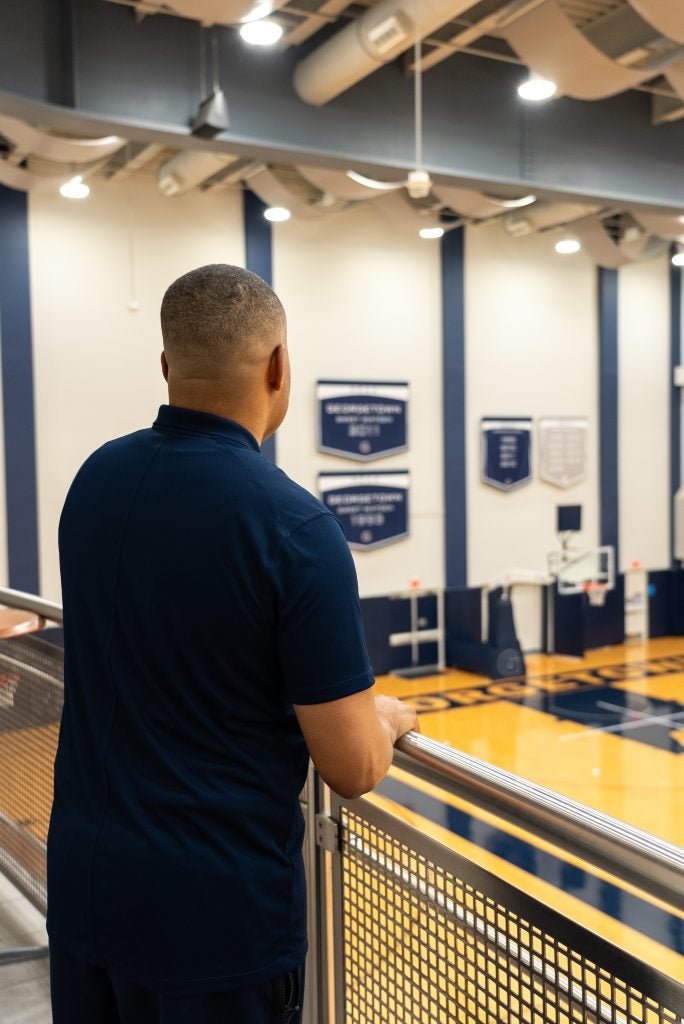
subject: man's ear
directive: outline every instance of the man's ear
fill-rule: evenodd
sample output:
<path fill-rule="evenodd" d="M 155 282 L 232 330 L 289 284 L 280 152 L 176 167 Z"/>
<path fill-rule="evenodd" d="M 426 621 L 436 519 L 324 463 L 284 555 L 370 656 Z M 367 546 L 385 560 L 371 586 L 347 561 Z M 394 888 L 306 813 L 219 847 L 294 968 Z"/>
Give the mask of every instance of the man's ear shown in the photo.
<path fill-rule="evenodd" d="M 283 387 L 285 372 L 285 346 L 281 344 L 272 350 L 269 360 L 267 375 L 268 382 L 272 389 L 279 392 Z"/>
<path fill-rule="evenodd" d="M 168 382 L 169 369 L 167 359 L 164 351 L 162 351 L 161 356 L 161 363 L 162 373 L 165 381 Z"/>

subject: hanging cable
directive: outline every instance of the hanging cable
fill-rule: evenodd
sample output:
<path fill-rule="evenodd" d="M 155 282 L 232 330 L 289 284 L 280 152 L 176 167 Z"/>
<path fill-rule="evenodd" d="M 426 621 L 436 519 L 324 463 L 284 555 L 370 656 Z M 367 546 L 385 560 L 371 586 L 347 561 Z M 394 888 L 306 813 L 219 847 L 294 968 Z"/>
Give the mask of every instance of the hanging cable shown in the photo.
<path fill-rule="evenodd" d="M 212 47 L 212 61 L 213 83 L 213 89 L 214 93 L 218 92 L 220 88 L 219 77 L 218 50 L 218 39 L 216 26 L 211 29 L 212 33 L 211 41 Z"/>
<path fill-rule="evenodd" d="M 422 137 L 422 32 L 420 0 L 415 0 L 415 17 L 414 66 L 414 119 L 415 141 L 415 170 L 423 170 Z"/>

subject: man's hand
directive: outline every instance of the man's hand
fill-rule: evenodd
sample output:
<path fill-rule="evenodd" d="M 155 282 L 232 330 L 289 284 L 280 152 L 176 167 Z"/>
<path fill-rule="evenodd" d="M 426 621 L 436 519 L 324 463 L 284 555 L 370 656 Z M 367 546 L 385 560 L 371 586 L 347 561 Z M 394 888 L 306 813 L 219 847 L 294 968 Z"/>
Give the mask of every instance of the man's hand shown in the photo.
<path fill-rule="evenodd" d="M 399 738 L 409 731 L 420 731 L 417 713 L 414 709 L 404 702 L 392 697 L 377 695 L 375 699 L 377 713 L 386 730 L 393 746 Z"/>
<path fill-rule="evenodd" d="M 394 698 L 375 695 L 373 688 L 338 700 L 319 704 L 293 706 L 314 764 L 323 780 L 340 795 L 348 799 L 353 799 L 373 789 L 384 777 L 392 762 L 394 744 L 398 738 L 417 726 L 417 713 L 408 705 Z"/>

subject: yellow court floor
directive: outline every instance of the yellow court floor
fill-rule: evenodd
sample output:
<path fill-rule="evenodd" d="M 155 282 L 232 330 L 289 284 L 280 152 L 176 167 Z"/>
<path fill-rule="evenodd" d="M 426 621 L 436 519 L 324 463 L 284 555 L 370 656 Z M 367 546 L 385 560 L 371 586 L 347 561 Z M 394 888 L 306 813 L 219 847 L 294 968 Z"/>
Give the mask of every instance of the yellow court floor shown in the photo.
<path fill-rule="evenodd" d="M 387 675 L 378 679 L 378 690 L 410 702 L 419 712 L 422 733 L 684 847 L 684 638 L 661 638 L 592 651 L 583 659 L 545 655 L 527 656 L 527 677 L 497 682 L 456 670 L 412 680 Z M 680 980 L 684 980 L 684 920 L 616 879 L 430 785 L 395 770 L 373 796 L 379 803 L 465 856 Z"/>

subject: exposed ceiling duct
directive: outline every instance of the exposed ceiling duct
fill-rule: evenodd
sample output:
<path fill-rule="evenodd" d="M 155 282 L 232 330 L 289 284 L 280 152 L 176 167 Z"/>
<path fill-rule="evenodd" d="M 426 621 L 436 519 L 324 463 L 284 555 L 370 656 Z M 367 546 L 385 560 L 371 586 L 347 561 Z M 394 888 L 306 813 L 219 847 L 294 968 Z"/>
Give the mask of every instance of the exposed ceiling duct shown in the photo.
<path fill-rule="evenodd" d="M 302 100 L 314 106 L 323 105 L 405 51 L 415 42 L 416 36 L 423 37 L 474 6 L 474 0 L 420 0 L 418 7 L 415 0 L 382 0 L 379 4 L 368 9 L 355 21 L 333 36 L 297 65 L 294 77 L 295 89 Z"/>
<path fill-rule="evenodd" d="M 632 8 L 663 35 L 679 43 L 684 45 L 684 4 L 679 0 L 629 0 Z"/>
<path fill-rule="evenodd" d="M 327 193 L 342 201 L 353 202 L 377 199 L 382 195 L 384 191 L 362 183 L 356 178 L 351 178 L 347 172 L 336 169 L 307 166 L 298 166 L 297 169 L 301 175 L 324 193 Z M 403 187 L 403 181 L 397 183 L 397 187 Z"/>
<path fill-rule="evenodd" d="M 202 183 L 238 159 L 235 155 L 197 150 L 184 150 L 159 167 L 157 174 L 157 178 L 160 189 L 168 196 L 174 196 L 181 195 Z"/>
<path fill-rule="evenodd" d="M 319 219 L 324 216 L 340 212 L 355 204 L 340 199 L 314 185 L 311 179 L 302 175 L 297 168 L 281 168 L 263 167 L 246 179 L 250 189 L 268 206 L 287 208 L 297 219 Z"/>

